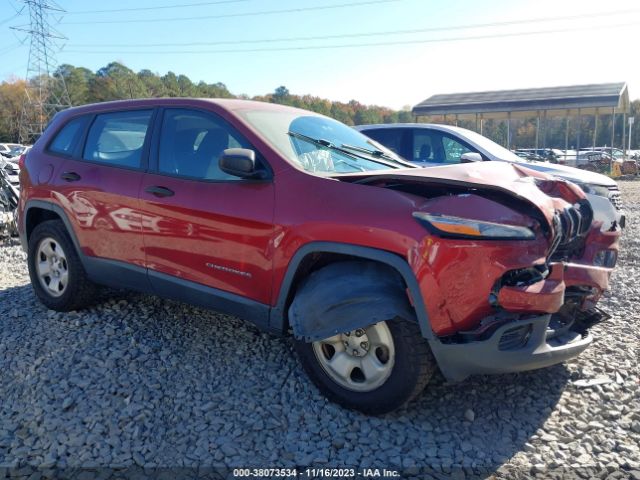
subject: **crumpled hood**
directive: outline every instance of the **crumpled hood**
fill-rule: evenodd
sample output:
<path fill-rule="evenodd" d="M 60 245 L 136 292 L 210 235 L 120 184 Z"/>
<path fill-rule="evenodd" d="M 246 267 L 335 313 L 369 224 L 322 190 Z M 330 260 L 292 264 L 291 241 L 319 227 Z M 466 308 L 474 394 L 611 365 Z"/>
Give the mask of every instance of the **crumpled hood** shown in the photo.
<path fill-rule="evenodd" d="M 440 185 L 460 186 L 501 191 L 524 200 L 538 208 L 544 215 L 550 225 L 556 210 L 586 197 L 576 186 L 562 189 L 564 199 L 554 198 L 546 194 L 541 190 L 532 174 L 536 176 L 546 184 L 545 191 L 549 192 L 555 184 L 572 185 L 561 180 L 532 172 L 515 164 L 499 162 L 477 162 L 473 163 L 425 168 L 389 170 L 340 175 L 339 178 L 350 177 L 357 181 L 366 179 L 367 184 L 391 180 L 402 181 L 414 183 L 436 183 Z"/>

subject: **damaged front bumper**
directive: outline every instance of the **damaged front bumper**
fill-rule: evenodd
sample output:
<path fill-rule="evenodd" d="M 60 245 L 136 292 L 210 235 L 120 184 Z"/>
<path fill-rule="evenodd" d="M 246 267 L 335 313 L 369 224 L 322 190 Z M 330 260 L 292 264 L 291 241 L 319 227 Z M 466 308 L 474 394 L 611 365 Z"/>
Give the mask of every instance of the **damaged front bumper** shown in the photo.
<path fill-rule="evenodd" d="M 566 361 L 577 356 L 588 347 L 593 338 L 587 331 L 588 327 L 603 320 L 603 316 L 585 318 L 573 323 L 566 328 L 558 328 L 552 321 L 552 314 L 547 314 L 503 322 L 488 335 L 483 331 L 478 333 L 475 339 L 471 336 L 440 339 L 430 342 L 434 355 L 445 378 L 451 381 L 460 381 L 473 374 L 494 374 L 526 371 L 546 367 Z"/>

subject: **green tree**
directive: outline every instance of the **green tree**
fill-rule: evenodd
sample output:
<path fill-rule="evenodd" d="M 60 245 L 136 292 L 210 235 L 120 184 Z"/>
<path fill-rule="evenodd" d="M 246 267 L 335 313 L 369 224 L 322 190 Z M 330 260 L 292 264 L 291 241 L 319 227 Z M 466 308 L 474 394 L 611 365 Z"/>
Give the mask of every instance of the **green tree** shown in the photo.
<path fill-rule="evenodd" d="M 15 142 L 19 141 L 19 129 L 22 112 L 25 88 L 25 80 L 12 79 L 11 80 L 0 83 L 0 141 L 7 142 Z"/>
<path fill-rule="evenodd" d="M 161 78 L 156 74 L 147 69 L 144 69 L 137 73 L 138 78 L 144 86 L 147 96 L 152 97 L 163 97 L 167 96 L 166 88 Z"/>
<path fill-rule="evenodd" d="M 290 100 L 290 93 L 288 89 L 284 86 L 279 86 L 281 87 L 276 88 L 272 96 L 274 102 L 277 103 L 283 104 Z"/>

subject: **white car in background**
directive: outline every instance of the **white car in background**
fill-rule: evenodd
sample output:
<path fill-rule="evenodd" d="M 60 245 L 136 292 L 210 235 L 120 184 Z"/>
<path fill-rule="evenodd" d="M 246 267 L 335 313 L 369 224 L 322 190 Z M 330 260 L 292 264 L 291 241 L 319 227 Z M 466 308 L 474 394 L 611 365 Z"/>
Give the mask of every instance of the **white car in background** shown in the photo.
<path fill-rule="evenodd" d="M 21 147 L 22 145 L 14 143 L 0 143 L 0 155 L 6 156 L 14 149 L 18 147 Z"/>
<path fill-rule="evenodd" d="M 20 185 L 19 176 L 19 168 L 18 164 L 13 162 L 3 157 L 0 160 L 0 167 L 4 172 L 9 182 L 14 188 L 19 189 Z"/>
<path fill-rule="evenodd" d="M 619 188 L 615 181 L 606 175 L 568 166 L 546 162 L 527 161 L 505 148 L 478 133 L 463 128 L 447 125 L 414 123 L 416 124 L 390 124 L 362 125 L 353 127 L 416 165 L 427 167 L 478 161 L 502 161 L 520 164 L 534 170 L 543 172 L 572 182 L 580 186 L 589 200 L 594 212 L 594 220 L 603 222 L 602 230 L 607 231 L 624 228 L 625 218 L 622 208 Z"/>

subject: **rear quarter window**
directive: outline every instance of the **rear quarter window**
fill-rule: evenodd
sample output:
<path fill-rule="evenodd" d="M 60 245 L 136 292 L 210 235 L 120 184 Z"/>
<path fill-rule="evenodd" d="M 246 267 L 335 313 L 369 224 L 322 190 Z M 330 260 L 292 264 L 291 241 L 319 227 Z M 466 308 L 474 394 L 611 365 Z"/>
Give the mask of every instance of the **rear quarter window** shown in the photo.
<path fill-rule="evenodd" d="M 71 156 L 75 150 L 81 138 L 87 121 L 87 117 L 80 117 L 71 120 L 58 131 L 49 145 L 48 150 L 53 153 Z"/>

